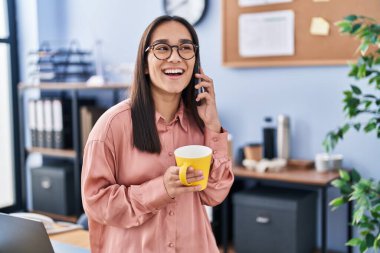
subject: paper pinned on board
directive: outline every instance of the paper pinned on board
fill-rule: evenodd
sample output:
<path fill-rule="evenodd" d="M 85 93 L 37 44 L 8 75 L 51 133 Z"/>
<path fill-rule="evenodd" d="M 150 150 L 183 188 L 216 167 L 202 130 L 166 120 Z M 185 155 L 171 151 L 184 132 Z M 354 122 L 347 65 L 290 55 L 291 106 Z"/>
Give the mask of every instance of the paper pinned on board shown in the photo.
<path fill-rule="evenodd" d="M 328 21 L 321 17 L 313 17 L 311 21 L 310 30 L 310 34 L 314 35 L 323 36 L 328 36 L 329 34 L 330 29 L 330 25 Z"/>
<path fill-rule="evenodd" d="M 242 7 L 254 6 L 263 5 L 273 4 L 282 3 L 292 2 L 294 0 L 239 0 L 239 6 Z"/>
<path fill-rule="evenodd" d="M 255 13 L 243 14 L 239 16 L 239 52 L 242 57 L 255 57 L 278 56 L 283 56 L 294 55 L 294 12 L 291 10 L 285 10 L 283 11 L 279 11 Z"/>

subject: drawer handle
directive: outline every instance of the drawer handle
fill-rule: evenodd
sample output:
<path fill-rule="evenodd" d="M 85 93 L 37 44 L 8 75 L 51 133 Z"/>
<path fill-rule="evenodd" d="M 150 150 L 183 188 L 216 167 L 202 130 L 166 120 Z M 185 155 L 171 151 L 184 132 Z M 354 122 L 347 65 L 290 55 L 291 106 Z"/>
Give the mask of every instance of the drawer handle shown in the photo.
<path fill-rule="evenodd" d="M 269 223 L 270 219 L 267 217 L 258 216 L 257 218 L 256 216 L 256 222 L 261 224 L 265 224 Z"/>
<path fill-rule="evenodd" d="M 51 187 L 51 180 L 49 178 L 45 178 L 43 179 L 42 179 L 41 183 L 41 187 L 44 189 L 50 189 Z"/>

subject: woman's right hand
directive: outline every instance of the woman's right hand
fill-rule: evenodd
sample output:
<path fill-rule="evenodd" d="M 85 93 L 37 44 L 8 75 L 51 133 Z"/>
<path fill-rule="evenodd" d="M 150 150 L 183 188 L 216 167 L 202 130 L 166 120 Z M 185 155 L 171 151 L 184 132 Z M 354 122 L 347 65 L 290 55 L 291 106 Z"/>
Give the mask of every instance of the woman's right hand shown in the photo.
<path fill-rule="evenodd" d="M 183 193 L 190 192 L 195 192 L 200 190 L 201 186 L 200 185 L 194 186 L 186 186 L 181 183 L 179 177 L 179 172 L 180 168 L 175 166 L 171 166 L 165 172 L 163 177 L 164 185 L 168 194 L 171 198 L 174 198 L 179 195 Z M 188 183 L 192 183 L 203 179 L 203 175 L 202 171 L 195 171 L 194 168 L 190 167 L 187 170 L 187 175 L 186 175 Z"/>

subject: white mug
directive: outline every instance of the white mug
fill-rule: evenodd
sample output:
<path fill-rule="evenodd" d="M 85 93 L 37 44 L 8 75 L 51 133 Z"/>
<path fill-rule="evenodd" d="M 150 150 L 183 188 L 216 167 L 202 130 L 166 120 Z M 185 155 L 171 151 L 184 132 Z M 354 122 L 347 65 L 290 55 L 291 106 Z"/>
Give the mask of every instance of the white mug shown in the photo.
<path fill-rule="evenodd" d="M 324 172 L 335 169 L 341 169 L 342 167 L 343 155 L 338 154 L 334 154 L 330 155 L 326 153 L 320 153 L 315 156 L 315 168 L 317 172 Z"/>

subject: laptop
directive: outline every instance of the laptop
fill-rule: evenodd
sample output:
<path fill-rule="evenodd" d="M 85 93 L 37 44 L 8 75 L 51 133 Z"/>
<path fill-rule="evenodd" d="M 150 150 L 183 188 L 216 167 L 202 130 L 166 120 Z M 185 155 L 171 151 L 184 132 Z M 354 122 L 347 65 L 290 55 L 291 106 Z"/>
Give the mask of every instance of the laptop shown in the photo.
<path fill-rule="evenodd" d="M 90 251 L 86 249 L 59 242 L 53 241 L 53 246 L 50 240 L 45 228 L 42 222 L 11 216 L 0 212 L 0 253 L 72 253 L 89 253 Z"/>

